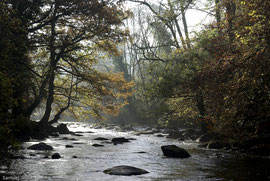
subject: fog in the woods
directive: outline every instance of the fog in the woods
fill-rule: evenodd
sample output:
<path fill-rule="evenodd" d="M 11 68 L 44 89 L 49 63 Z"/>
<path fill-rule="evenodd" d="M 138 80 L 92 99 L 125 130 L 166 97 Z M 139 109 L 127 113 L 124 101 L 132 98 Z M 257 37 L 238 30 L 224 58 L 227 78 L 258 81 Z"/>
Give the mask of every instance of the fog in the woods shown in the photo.
<path fill-rule="evenodd" d="M 269 116 L 270 112 L 270 22 L 270 2 L 261 0 L 159 0 L 155 1 L 145 0 L 45 0 L 31 1 L 2 0 L 0 4 L 0 180 L 195 180 L 269 180 L 270 130 Z"/>

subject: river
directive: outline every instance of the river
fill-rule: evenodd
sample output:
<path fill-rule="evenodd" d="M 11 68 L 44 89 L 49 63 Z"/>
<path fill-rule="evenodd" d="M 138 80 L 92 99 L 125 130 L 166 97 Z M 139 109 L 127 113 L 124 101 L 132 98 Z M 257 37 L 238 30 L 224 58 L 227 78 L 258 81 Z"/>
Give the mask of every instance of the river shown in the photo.
<path fill-rule="evenodd" d="M 80 131 L 83 136 L 63 135 L 46 139 L 44 142 L 54 147 L 54 151 L 39 151 L 27 150 L 26 148 L 31 145 L 39 142 L 36 140 L 32 140 L 23 144 L 23 149 L 19 151 L 20 155 L 24 155 L 24 159 L 13 159 L 0 167 L 0 179 L 5 180 L 36 181 L 170 181 L 177 180 L 196 181 L 200 180 L 204 181 L 221 180 L 249 181 L 250 180 L 259 181 L 270 180 L 270 159 L 238 154 L 231 151 L 210 150 L 197 148 L 198 143 L 190 141 L 182 142 L 153 135 L 142 135 L 138 136 L 131 132 L 119 132 L 111 130 L 99 129 L 93 129 L 88 123 L 77 123 L 69 122 L 69 129 L 76 132 Z M 151 173 L 137 176 L 116 176 L 104 174 L 103 171 L 108 168 L 120 165 L 129 165 L 144 169 Z M 169 144 L 175 144 L 187 150 L 192 156 L 191 158 L 183 159 L 167 158 L 163 156 L 160 146 Z M 113 138 L 121 136 L 122 137 L 137 139 L 127 143 L 115 145 L 93 140 L 97 137 Z M 60 159 L 43 158 L 48 155 L 57 152 L 63 157 Z M 104 147 L 92 147 L 94 143 L 104 144 Z M 73 138 L 77 140 L 63 140 L 62 137 Z M 73 148 L 65 148 L 67 144 L 75 146 Z M 85 133 L 90 131 L 94 133 Z"/>

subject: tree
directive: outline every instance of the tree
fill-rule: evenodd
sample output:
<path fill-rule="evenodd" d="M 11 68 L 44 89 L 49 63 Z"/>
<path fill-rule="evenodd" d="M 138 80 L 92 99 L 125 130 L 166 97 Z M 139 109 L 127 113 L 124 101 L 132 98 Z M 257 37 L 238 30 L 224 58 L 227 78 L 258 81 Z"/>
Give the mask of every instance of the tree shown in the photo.
<path fill-rule="evenodd" d="M 210 57 L 205 63 L 199 75 L 200 79 L 204 86 L 205 99 L 207 111 L 206 111 L 208 118 L 212 121 L 214 129 L 226 137 L 231 137 L 236 140 L 243 141 L 255 136 L 261 136 L 269 131 L 269 112 L 267 111 L 269 106 L 268 102 L 269 98 L 268 94 L 269 90 L 268 84 L 269 80 L 267 70 L 269 67 L 269 52 L 267 39 L 269 31 L 269 14 L 266 10 L 269 6 L 269 2 L 257 1 L 227 1 L 222 5 L 226 8 L 226 12 L 230 10 L 228 6 L 233 7 L 233 12 L 225 17 L 224 22 L 227 22 L 227 26 L 223 27 L 222 32 L 225 32 L 222 37 L 226 42 L 222 44 L 219 43 L 221 37 L 216 36 L 209 40 L 210 44 L 207 45 Z"/>
<path fill-rule="evenodd" d="M 123 41 L 129 32 L 120 27 L 123 20 L 129 15 L 122 10 L 120 4 L 110 0 L 102 1 L 82 1 L 74 0 L 64 1 L 60 0 L 52 1 L 25 1 L 27 2 L 9 0 L 5 2 L 10 9 L 15 12 L 17 17 L 24 25 L 29 44 L 28 56 L 31 62 L 26 66 L 30 70 L 33 77 L 34 84 L 29 87 L 29 96 L 27 101 L 28 105 L 21 111 L 26 117 L 30 116 L 37 107 L 45 101 L 45 112 L 40 122 L 42 129 L 46 129 L 54 108 L 58 105 L 59 109 L 51 123 L 55 122 L 63 112 L 72 106 L 77 107 L 84 107 L 83 110 L 88 110 L 87 106 L 92 106 L 97 116 L 100 109 L 115 113 L 122 105 L 119 101 L 115 103 L 111 103 L 113 98 L 124 97 L 128 95 L 128 90 L 132 84 L 127 83 L 120 74 L 107 74 L 99 72 L 93 68 L 94 64 L 102 57 L 100 52 L 109 52 L 114 54 L 118 54 L 116 46 L 119 42 Z M 81 101 L 87 96 L 92 96 L 92 103 Z M 100 102 L 106 100 L 106 96 L 109 103 Z"/>
<path fill-rule="evenodd" d="M 16 131 L 14 129 L 15 125 L 20 118 L 21 111 L 27 104 L 26 100 L 28 95 L 28 87 L 31 83 L 30 72 L 25 65 L 29 65 L 29 61 L 26 55 L 27 49 L 27 36 L 25 29 L 21 25 L 21 21 L 17 17 L 15 12 L 9 9 L 5 1 L 1 1 L 0 4 L 0 70 L 0 143 L 1 141 L 0 150 L 0 156 L 10 147 L 15 145 L 15 139 L 14 135 Z"/>

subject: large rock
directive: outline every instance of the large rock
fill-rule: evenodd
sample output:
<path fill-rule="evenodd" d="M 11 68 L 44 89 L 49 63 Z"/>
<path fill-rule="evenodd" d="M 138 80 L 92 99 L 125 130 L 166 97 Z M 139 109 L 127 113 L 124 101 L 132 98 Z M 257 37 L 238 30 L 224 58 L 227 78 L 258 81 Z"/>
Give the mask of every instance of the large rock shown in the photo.
<path fill-rule="evenodd" d="M 164 156 L 176 158 L 188 158 L 192 156 L 185 150 L 184 149 L 179 147 L 175 145 L 163 145 L 165 146 L 161 146 L 162 151 L 164 155 Z"/>
<path fill-rule="evenodd" d="M 56 127 L 57 132 L 60 134 L 70 134 L 71 133 L 67 127 L 67 125 L 62 123 L 60 124 Z"/>
<path fill-rule="evenodd" d="M 114 138 L 111 140 L 115 145 L 118 144 L 122 144 L 126 142 L 131 142 L 129 140 L 123 137 L 118 137 Z"/>
<path fill-rule="evenodd" d="M 41 143 L 35 144 L 27 148 L 27 149 L 36 150 L 53 150 L 53 147 L 42 142 Z"/>
<path fill-rule="evenodd" d="M 61 157 L 59 153 L 55 153 L 50 157 L 53 159 L 60 159 Z"/>
<path fill-rule="evenodd" d="M 103 172 L 106 174 L 115 175 L 122 175 L 127 176 L 136 175 L 140 175 L 149 173 L 148 171 L 138 168 L 130 166 L 122 165 L 120 166 L 118 166 L 107 169 Z"/>
<path fill-rule="evenodd" d="M 96 137 L 98 138 L 94 138 L 94 140 L 103 141 L 109 140 L 109 139 L 101 137 Z"/>

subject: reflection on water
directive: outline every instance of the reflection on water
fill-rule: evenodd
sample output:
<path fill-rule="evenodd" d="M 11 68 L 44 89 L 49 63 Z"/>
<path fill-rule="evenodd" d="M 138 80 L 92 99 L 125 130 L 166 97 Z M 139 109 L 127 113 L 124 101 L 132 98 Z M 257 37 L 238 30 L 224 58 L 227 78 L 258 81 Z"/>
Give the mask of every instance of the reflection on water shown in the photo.
<path fill-rule="evenodd" d="M 49 152 L 43 151 L 33 151 L 24 149 L 19 152 L 27 158 L 24 159 L 10 160 L 10 163 L 0 167 L 0 180 L 16 180 L 29 181 L 27 180 L 54 181 L 84 181 L 88 180 L 95 181 L 141 181 L 188 180 L 201 180 L 205 181 L 210 180 L 265 180 L 270 180 L 269 165 L 270 167 L 270 159 L 244 157 L 236 154 L 224 151 L 220 152 L 211 150 L 196 149 L 196 143 L 188 142 L 184 143 L 169 139 L 156 137 L 155 135 L 148 135 L 136 136 L 131 133 L 125 133 L 110 131 L 102 129 L 96 130 L 90 128 L 90 126 L 83 123 L 70 123 L 69 127 L 73 131 L 92 131 L 95 133 L 79 133 L 85 135 L 82 137 L 64 135 L 60 137 L 76 138 L 78 141 L 67 140 L 61 140 L 61 138 L 51 138 L 44 141 L 53 146 L 55 150 Z M 138 167 L 146 170 L 151 173 L 139 176 L 115 176 L 103 174 L 103 170 L 118 165 L 128 165 Z M 160 146 L 167 144 L 176 144 L 188 150 L 193 157 L 186 159 L 181 159 L 165 158 L 162 154 Z M 120 136 L 129 137 L 138 139 L 122 145 L 116 145 L 95 141 L 94 138 L 99 137 L 111 138 Z M 58 151 L 63 158 L 57 160 L 45 159 L 44 156 L 49 155 Z M 104 144 L 104 147 L 92 147 L 94 143 Z M 30 142 L 23 144 L 25 148 L 37 142 Z M 73 145 L 75 148 L 64 148 L 68 144 Z M 79 141 L 82 144 L 73 144 Z M 137 153 L 139 152 L 147 152 L 145 153 Z"/>

